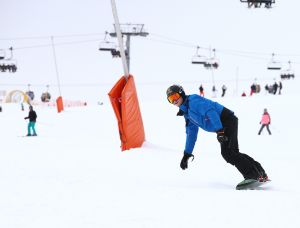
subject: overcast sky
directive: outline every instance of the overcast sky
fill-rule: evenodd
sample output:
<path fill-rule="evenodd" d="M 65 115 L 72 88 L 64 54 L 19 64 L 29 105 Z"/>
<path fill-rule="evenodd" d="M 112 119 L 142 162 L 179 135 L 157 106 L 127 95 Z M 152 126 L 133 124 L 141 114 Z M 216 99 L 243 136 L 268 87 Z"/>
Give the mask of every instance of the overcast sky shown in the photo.
<path fill-rule="evenodd" d="M 267 65 L 271 58 L 273 51 L 278 61 L 285 63 L 289 60 L 294 62 L 292 66 L 296 72 L 300 62 L 300 33 L 296 26 L 300 18 L 298 12 L 300 2 L 293 0 L 277 1 L 273 9 L 248 9 L 246 5 L 238 0 L 230 0 L 226 1 L 216 0 L 205 1 L 201 0 L 154 0 L 150 1 L 130 0 L 116 0 L 120 23 L 143 23 L 150 36 L 144 37 L 131 37 L 131 73 L 135 76 L 137 83 L 146 83 L 162 81 L 172 82 L 193 81 L 211 81 L 211 72 L 198 65 L 191 65 L 191 58 L 195 54 L 197 45 L 203 48 L 199 51 L 205 55 L 209 55 L 207 48 L 215 48 L 220 65 L 219 69 L 213 72 L 216 81 L 228 80 L 236 78 L 237 71 L 240 79 L 279 78 L 279 72 L 271 72 L 266 70 Z M 18 66 L 18 71 L 14 74 L 2 73 L 0 84 L 40 85 L 57 84 L 53 55 L 50 36 L 54 38 L 58 69 L 61 84 L 104 84 L 113 85 L 123 73 L 121 59 L 113 59 L 109 53 L 98 51 L 99 44 L 104 38 L 104 31 L 112 31 L 114 22 L 111 9 L 110 0 L 29 0 L 25 1 L 17 0 L 0 0 L 1 18 L 0 49 L 8 49 L 11 45 L 15 49 L 13 54 Z"/>

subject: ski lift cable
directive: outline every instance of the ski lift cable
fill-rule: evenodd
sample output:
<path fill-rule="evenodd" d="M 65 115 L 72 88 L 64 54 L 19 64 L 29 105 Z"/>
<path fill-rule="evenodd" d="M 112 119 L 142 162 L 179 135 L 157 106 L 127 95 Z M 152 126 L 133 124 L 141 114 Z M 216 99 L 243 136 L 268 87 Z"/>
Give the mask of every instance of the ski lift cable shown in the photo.
<path fill-rule="evenodd" d="M 233 53 L 232 49 L 231 51 L 219 49 L 215 49 L 215 51 L 219 51 L 217 52 L 221 54 L 226 54 L 234 56 L 238 56 L 248 58 L 255 59 L 259 59 L 267 61 L 270 58 L 263 58 L 250 55 L 240 54 L 238 53 L 250 53 L 252 52 L 238 51 L 236 49 L 233 54 L 232 51 Z M 207 48 L 199 46 L 200 45 L 184 45 L 177 42 L 172 42 L 158 39 L 154 39 L 148 38 L 148 40 L 154 41 L 162 43 L 164 43 L 177 46 L 192 48 L 194 49 L 198 47 L 204 50 L 208 50 L 211 49 L 207 47 Z M 259 54 L 266 55 L 270 55 L 266 53 L 261 53 Z M 258 54 L 254 52 L 253 52 L 252 53 L 252 54 Z"/>
<path fill-rule="evenodd" d="M 72 45 L 74 44 L 85 43 L 98 42 L 101 40 L 97 39 L 93 39 L 93 40 L 74 41 L 70 42 L 59 42 L 55 43 L 55 46 Z M 28 46 L 18 47 L 14 48 L 14 50 L 31 49 L 38 48 L 49 47 L 53 45 L 51 44 L 42 44 L 40 45 L 36 45 Z"/>
<path fill-rule="evenodd" d="M 205 50 L 209 50 L 209 48 L 204 47 L 194 44 L 187 44 L 189 43 L 183 44 L 176 41 L 170 41 L 159 39 L 148 37 L 145 38 L 152 42 L 163 43 L 170 45 L 179 46 L 179 47 L 188 48 L 196 49 L 197 48 Z M 137 38 L 139 38 L 138 36 Z"/>
<path fill-rule="evenodd" d="M 193 48 L 198 46 L 200 45 L 195 45 L 195 44 L 184 41 L 179 40 L 177 39 L 171 38 L 161 35 L 153 33 L 148 34 L 154 37 L 157 37 L 166 41 L 163 41 L 167 43 L 169 42 L 173 44 L 177 44 L 183 46 L 189 47 L 193 47 Z"/>
<path fill-rule="evenodd" d="M 158 37 L 158 39 L 152 38 L 147 37 L 148 40 L 163 43 L 190 48 L 198 47 L 204 50 L 208 50 L 210 49 L 202 46 L 183 41 L 176 39 L 153 33 L 151 33 L 152 37 Z M 225 54 L 247 58 L 262 60 L 266 60 L 266 58 L 260 56 L 269 56 L 271 53 L 255 52 L 241 50 L 221 49 L 216 49 L 219 54 Z M 105 35 L 109 32 L 106 31 L 105 33 L 98 33 L 80 34 L 76 34 L 62 35 L 52 36 L 55 38 L 78 37 L 100 35 Z M 99 42 L 101 39 L 92 39 L 90 40 L 86 40 L 66 42 L 58 42 L 54 45 L 60 46 L 58 45 L 70 45 L 80 43 Z M 34 36 L 32 37 L 28 37 L 6 38 L 0 38 L 0 40 L 11 40 L 34 39 L 49 39 L 49 36 Z M 39 44 L 41 45 L 36 45 L 19 47 L 15 47 L 14 50 L 49 47 L 52 44 Z M 289 56 L 290 57 L 300 57 L 300 54 L 283 54 L 277 53 L 276 56 L 283 57 Z M 300 64 L 300 62 L 292 61 L 293 64 Z M 281 62 L 283 63 L 287 61 Z M 0 49 L 3 50 L 5 49 Z"/>
<path fill-rule="evenodd" d="M 190 47 L 198 47 L 202 49 L 208 50 L 210 49 L 209 47 L 205 47 L 191 43 L 184 41 L 172 38 L 157 34 L 153 33 L 150 33 L 150 35 L 164 39 L 173 43 L 175 43 L 179 45 Z M 268 55 L 269 57 L 269 53 L 256 52 L 244 51 L 238 50 L 222 49 L 218 49 L 214 48 L 219 52 L 232 52 L 243 53 L 257 55 Z M 164 41 L 165 42 L 167 43 L 168 42 Z"/>
<path fill-rule="evenodd" d="M 247 51 L 241 50 L 221 49 L 214 49 L 219 52 L 217 53 L 228 54 L 234 56 L 238 56 L 247 58 L 258 59 L 266 61 L 270 58 L 266 57 L 270 55 L 270 53 L 268 52 L 263 52 Z M 200 47 L 200 48 L 205 50 L 209 50 L 211 48 L 206 47 L 202 47 L 198 45 L 183 41 L 168 37 L 154 33 L 150 33 L 153 37 L 157 37 L 160 39 L 156 39 L 148 37 L 147 39 L 151 41 L 154 41 L 168 44 L 173 45 L 186 47 L 191 48 Z M 300 58 L 300 55 L 295 54 L 293 55 L 281 54 L 277 54 L 277 56 L 299 56 Z M 261 56 L 266 56 L 264 57 Z"/>
<path fill-rule="evenodd" d="M 188 42 L 172 38 L 162 35 L 154 33 L 149 34 L 154 37 L 158 37 L 160 39 L 151 38 L 147 37 L 147 39 L 159 42 L 173 45 L 186 47 L 190 48 L 194 48 L 199 46 L 202 49 L 209 50 L 209 48 L 204 47 Z M 251 55 L 258 56 L 265 56 L 269 55 L 269 53 L 257 52 L 245 51 L 241 50 L 221 49 L 217 49 L 219 54 L 220 53 L 229 54 L 244 57 L 251 58 Z M 58 35 L 52 37 L 54 38 L 59 38 L 78 37 L 82 37 L 100 35 L 105 35 L 105 37 L 108 33 L 107 31 L 103 33 L 98 33 L 78 34 L 74 34 Z M 14 40 L 37 39 L 49 39 L 50 36 L 33 36 L 31 37 L 24 37 L 4 38 L 0 38 L 0 40 Z M 34 45 L 30 46 L 18 47 L 14 48 L 14 50 L 25 49 L 35 48 L 39 48 L 51 46 L 51 44 L 43 44 L 41 45 Z M 99 40 L 85 40 L 81 41 L 77 41 L 58 43 L 55 45 L 69 45 L 79 43 L 92 42 L 96 41 L 99 42 Z M 279 53 L 275 55 L 278 56 L 287 56 L 300 57 L 300 54 L 279 54 Z M 248 55 L 243 55 L 243 54 L 247 54 Z M 295 64 L 299 64 L 298 62 Z"/>
<path fill-rule="evenodd" d="M 270 59 L 266 57 L 260 57 L 249 55 L 244 54 L 232 53 L 219 51 L 218 53 L 224 55 L 228 55 L 241 57 L 251 59 L 255 59 L 260 60 L 267 61 Z"/>
<path fill-rule="evenodd" d="M 53 37 L 57 39 L 58 38 L 64 38 L 75 37 L 79 37 L 96 36 L 102 35 L 105 33 L 88 33 L 86 34 L 73 34 L 57 35 L 53 36 Z M 45 39 L 50 39 L 48 38 L 52 36 L 32 36 L 30 37 L 16 37 L 0 38 L 1 41 L 10 40 L 28 40 Z"/>
<path fill-rule="evenodd" d="M 192 43 L 172 38 L 162 35 L 154 33 L 151 33 L 152 36 L 164 39 L 164 41 L 160 40 L 156 40 L 156 41 L 175 45 L 189 47 L 194 47 L 192 48 L 199 46 Z M 73 34 L 57 35 L 51 37 L 55 38 L 64 38 L 77 37 L 96 36 L 101 35 L 105 35 L 109 32 L 106 31 L 105 33 L 90 33 L 82 34 L 84 33 L 78 34 Z M 269 53 L 255 52 L 246 51 L 240 50 L 220 49 L 218 49 L 218 52 L 228 52 L 240 54 L 239 53 L 258 55 L 269 55 Z M 0 40 L 18 40 L 39 39 L 49 39 L 50 36 L 30 36 L 28 37 L 16 37 L 4 38 L 0 38 Z M 287 56 L 300 57 L 300 54 L 279 54 L 278 52 L 277 56 Z M 88 41 L 74 41 L 72 42 L 66 42 L 61 44 L 61 45 L 85 42 L 90 42 Z M 48 45 L 32 45 L 34 46 L 25 47 L 28 48 L 43 47 L 50 46 Z M 208 49 L 210 48 L 200 47 L 204 49 Z M 15 48 L 15 50 L 18 49 L 24 49 L 22 48 Z M 151 37 L 147 39 L 151 40 Z"/>
<path fill-rule="evenodd" d="M 266 60 L 268 58 L 256 57 L 259 56 L 268 56 L 271 54 L 268 52 L 261 52 L 249 51 L 239 50 L 225 49 L 221 49 L 217 48 L 214 50 L 217 50 L 219 54 L 220 53 L 229 54 L 239 56 L 250 58 L 255 58 L 262 59 Z M 156 39 L 155 41 L 174 45 L 187 47 L 192 48 L 190 47 L 194 48 L 198 46 L 202 49 L 209 50 L 209 48 L 207 47 L 202 47 L 198 45 L 187 42 L 180 40 L 168 37 L 154 33 L 149 33 L 154 37 L 156 37 L 164 39 L 165 40 Z M 275 55 L 282 57 L 285 56 L 291 56 L 300 57 L 300 55 L 296 54 L 291 55 L 287 54 L 279 54 L 279 53 Z M 149 38 L 147 39 L 151 40 L 151 38 Z M 154 40 L 153 37 L 152 40 Z"/>
<path fill-rule="evenodd" d="M 239 50 L 222 49 L 217 49 L 219 53 L 220 52 L 225 53 L 229 53 L 233 55 L 238 54 L 236 55 L 241 55 L 256 56 L 269 56 L 270 53 L 256 52 L 247 51 Z"/>
<path fill-rule="evenodd" d="M 176 42 L 172 42 L 164 40 L 153 38 L 149 37 L 145 37 L 144 39 L 143 37 L 143 40 L 147 40 L 153 42 L 159 43 L 163 43 L 165 44 L 177 46 L 185 48 L 192 48 L 192 49 L 196 48 L 197 45 L 192 45 L 192 46 L 190 45 L 186 46 L 188 45 L 183 45 Z M 136 38 L 139 39 L 139 37 Z"/>

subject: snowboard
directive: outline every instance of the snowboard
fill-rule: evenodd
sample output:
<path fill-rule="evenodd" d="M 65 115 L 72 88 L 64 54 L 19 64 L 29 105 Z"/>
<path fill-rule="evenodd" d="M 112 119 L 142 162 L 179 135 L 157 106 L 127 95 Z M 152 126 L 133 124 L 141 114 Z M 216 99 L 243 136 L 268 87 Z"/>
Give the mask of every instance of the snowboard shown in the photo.
<path fill-rule="evenodd" d="M 260 187 L 268 183 L 269 182 L 271 181 L 269 180 L 262 182 L 259 181 L 254 179 L 246 179 L 248 180 L 244 180 L 241 182 L 236 186 L 236 190 L 255 190 L 264 189 L 262 188 Z"/>

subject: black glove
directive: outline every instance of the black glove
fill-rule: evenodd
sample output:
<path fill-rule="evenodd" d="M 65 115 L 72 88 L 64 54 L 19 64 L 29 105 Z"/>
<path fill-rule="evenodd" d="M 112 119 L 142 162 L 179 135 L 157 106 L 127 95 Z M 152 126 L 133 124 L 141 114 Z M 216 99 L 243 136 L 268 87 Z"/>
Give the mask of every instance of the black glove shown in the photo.
<path fill-rule="evenodd" d="M 184 155 L 181 161 L 180 166 L 183 170 L 187 169 L 188 167 L 188 161 L 191 156 L 192 158 L 192 162 L 194 159 L 194 155 L 188 153 L 184 153 Z"/>
<path fill-rule="evenodd" d="M 177 116 L 183 116 L 184 114 L 184 113 L 180 108 L 178 112 L 177 111 Z"/>
<path fill-rule="evenodd" d="M 222 144 L 228 141 L 228 138 L 225 134 L 225 130 L 223 129 L 219 129 L 221 130 L 217 131 L 217 140 Z"/>

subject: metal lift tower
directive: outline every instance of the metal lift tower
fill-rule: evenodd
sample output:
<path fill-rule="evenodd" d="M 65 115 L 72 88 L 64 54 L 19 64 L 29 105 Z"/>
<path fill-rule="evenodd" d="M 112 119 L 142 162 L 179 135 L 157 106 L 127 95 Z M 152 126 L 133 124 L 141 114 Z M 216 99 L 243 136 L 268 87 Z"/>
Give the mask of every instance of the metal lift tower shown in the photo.
<path fill-rule="evenodd" d="M 128 71 L 130 71 L 130 37 L 133 36 L 141 36 L 145 37 L 150 34 L 144 30 L 144 24 L 131 24 L 127 23 L 129 24 L 120 24 L 121 32 L 122 36 L 126 36 L 126 48 L 125 53 L 128 67 Z M 108 34 L 112 37 L 117 37 L 116 28 L 115 31 Z M 114 26 L 115 28 L 115 23 Z"/>

